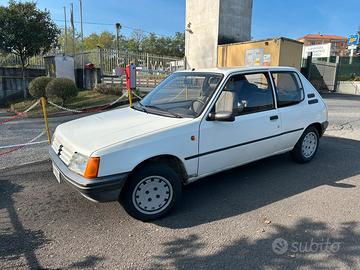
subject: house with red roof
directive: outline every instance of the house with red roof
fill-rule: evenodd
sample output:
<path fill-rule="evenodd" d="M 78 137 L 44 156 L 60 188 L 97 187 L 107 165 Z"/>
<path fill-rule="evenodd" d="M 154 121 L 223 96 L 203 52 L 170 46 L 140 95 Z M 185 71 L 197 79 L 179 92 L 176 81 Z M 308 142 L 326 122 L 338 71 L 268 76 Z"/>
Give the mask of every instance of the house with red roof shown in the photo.
<path fill-rule="evenodd" d="M 298 41 L 303 42 L 305 47 L 306 46 L 310 46 L 315 45 L 326 44 L 331 43 L 331 55 L 337 55 L 342 56 L 346 55 L 347 51 L 347 38 L 345 37 L 334 35 L 328 35 L 322 34 L 318 33 L 320 34 L 308 34 L 298 39 Z"/>

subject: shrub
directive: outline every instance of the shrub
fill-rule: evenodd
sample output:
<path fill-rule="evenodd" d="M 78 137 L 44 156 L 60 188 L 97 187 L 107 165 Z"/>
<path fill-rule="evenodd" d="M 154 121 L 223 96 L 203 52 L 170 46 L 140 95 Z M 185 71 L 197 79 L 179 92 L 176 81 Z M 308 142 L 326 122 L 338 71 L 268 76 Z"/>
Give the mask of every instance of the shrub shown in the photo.
<path fill-rule="evenodd" d="M 73 97 L 76 97 L 78 93 L 78 90 L 75 84 L 72 80 L 65 78 L 57 78 L 55 79 L 54 79 L 47 85 L 46 90 L 46 95 L 49 97 L 57 97 L 62 99 L 63 105 L 69 98 Z"/>
<path fill-rule="evenodd" d="M 41 76 L 43 77 L 38 77 L 31 81 L 29 85 L 29 92 L 32 97 L 37 98 L 46 97 L 46 87 L 51 80 L 52 82 L 52 78 Z"/>
<path fill-rule="evenodd" d="M 119 85 L 117 86 L 109 84 L 101 83 L 102 84 L 98 84 L 94 89 L 96 91 L 102 94 L 109 95 L 121 95 L 122 93 L 122 87 Z"/>

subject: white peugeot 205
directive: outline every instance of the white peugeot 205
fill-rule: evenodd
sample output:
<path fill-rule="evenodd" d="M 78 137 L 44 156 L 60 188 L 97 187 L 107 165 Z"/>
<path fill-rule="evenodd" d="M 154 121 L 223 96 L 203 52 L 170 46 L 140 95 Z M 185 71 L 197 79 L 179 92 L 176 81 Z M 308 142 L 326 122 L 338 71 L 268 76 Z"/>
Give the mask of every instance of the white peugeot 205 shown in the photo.
<path fill-rule="evenodd" d="M 257 67 L 255 68 L 242 68 L 183 71 L 174 73 L 168 77 L 143 99 L 132 106 L 93 115 L 65 123 L 57 127 L 49 152 L 53 163 L 53 171 L 58 181 L 69 183 L 88 199 L 99 202 L 119 200 L 130 215 L 144 221 L 158 218 L 164 215 L 179 202 L 183 185 L 212 174 L 260 159 L 290 151 L 295 161 L 302 163 L 310 161 L 316 154 L 320 139 L 328 125 L 326 105 L 319 94 L 303 75 L 293 68 L 285 67 Z"/>

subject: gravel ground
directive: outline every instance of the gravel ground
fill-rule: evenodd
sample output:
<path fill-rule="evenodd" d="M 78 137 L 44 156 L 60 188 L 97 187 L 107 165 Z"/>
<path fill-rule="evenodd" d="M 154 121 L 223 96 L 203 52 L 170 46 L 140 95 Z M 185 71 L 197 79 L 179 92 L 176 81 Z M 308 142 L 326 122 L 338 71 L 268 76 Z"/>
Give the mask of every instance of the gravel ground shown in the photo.
<path fill-rule="evenodd" d="M 326 136 L 322 139 L 317 156 L 310 164 L 300 165 L 292 162 L 288 154 L 273 157 L 209 177 L 185 187 L 181 205 L 165 218 L 151 223 L 143 223 L 129 217 L 118 203 L 97 204 L 87 201 L 65 184 L 58 185 L 52 175 L 50 161 L 45 161 L 0 171 L 0 269 L 252 269 L 360 269 L 360 204 L 358 199 L 360 192 L 360 143 L 359 138 L 360 98 L 348 96 L 332 96 L 326 98 L 330 110 L 329 116 L 332 123 Z"/>

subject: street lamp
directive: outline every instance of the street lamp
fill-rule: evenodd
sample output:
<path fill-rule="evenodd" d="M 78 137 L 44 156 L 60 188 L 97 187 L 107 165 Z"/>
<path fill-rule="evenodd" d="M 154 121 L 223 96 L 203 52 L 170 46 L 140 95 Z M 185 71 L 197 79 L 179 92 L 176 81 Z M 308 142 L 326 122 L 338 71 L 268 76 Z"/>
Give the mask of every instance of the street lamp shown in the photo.
<path fill-rule="evenodd" d="M 120 39 L 119 41 L 120 35 L 120 31 L 122 27 L 120 23 L 116 23 L 115 25 L 116 27 L 116 31 L 117 47 L 118 52 L 120 49 Z"/>
<path fill-rule="evenodd" d="M 120 50 L 120 31 L 122 27 L 120 23 L 116 23 L 115 25 L 116 27 L 116 40 L 117 52 L 118 66 L 119 64 L 119 60 L 120 54 L 119 56 Z"/>

